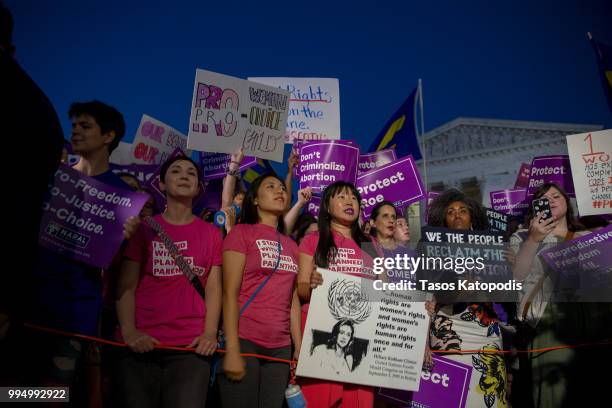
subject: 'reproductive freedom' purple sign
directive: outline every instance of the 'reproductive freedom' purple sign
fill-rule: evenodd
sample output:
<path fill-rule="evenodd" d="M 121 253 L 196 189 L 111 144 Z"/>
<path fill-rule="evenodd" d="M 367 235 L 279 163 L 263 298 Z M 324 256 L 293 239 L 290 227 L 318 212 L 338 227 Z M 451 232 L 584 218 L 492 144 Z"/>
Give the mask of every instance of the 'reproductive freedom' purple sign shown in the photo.
<path fill-rule="evenodd" d="M 450 408 L 448 407 L 465 408 L 468 394 L 472 371 L 472 367 L 443 357 L 434 356 L 432 356 L 434 362 L 434 366 L 431 372 L 422 371 L 419 387 L 419 391 L 414 392 L 381 388 L 378 393 L 382 399 L 393 402 L 396 406 L 405 407 Z"/>
<path fill-rule="evenodd" d="M 513 216 L 521 216 L 525 214 L 530 204 L 526 197 L 527 189 L 506 189 L 508 190 L 491 191 L 490 196 L 491 206 L 493 210 Z"/>
<path fill-rule="evenodd" d="M 69 167 L 63 165 L 56 171 L 53 183 L 50 187 L 49 196 L 43 205 L 43 214 L 39 235 L 39 244 L 66 256 L 97 267 L 107 268 L 110 264 L 124 238 L 123 233 L 123 225 L 129 216 L 138 216 L 149 195 L 110 186 L 85 175 Z"/>
<path fill-rule="evenodd" d="M 299 168 L 298 172 L 299 182 L 299 190 L 310 186 L 314 192 L 320 193 L 329 185 L 337 181 L 346 181 L 351 183 L 355 183 L 357 172 L 359 157 L 359 148 L 353 144 L 346 143 L 339 143 L 335 141 L 318 142 L 306 143 L 300 146 L 299 153 Z"/>
<path fill-rule="evenodd" d="M 540 186 L 548 182 L 554 182 L 563 187 L 569 196 L 575 197 L 575 193 L 570 164 L 569 156 L 565 155 L 555 155 L 553 156 L 545 156 L 535 157 L 532 161 L 530 170 L 529 181 L 527 189 L 527 197 L 531 197 Z"/>
<path fill-rule="evenodd" d="M 420 177 L 412 156 L 407 156 L 394 162 L 385 165 L 379 168 L 369 171 L 358 177 L 355 184 L 361 195 L 363 216 L 366 220 L 370 217 L 372 209 L 380 202 L 386 200 L 392 202 L 398 208 L 402 208 L 425 197 L 425 190 L 423 189 Z"/>
<path fill-rule="evenodd" d="M 394 149 L 386 149 L 375 152 L 363 154 L 359 156 L 358 173 L 357 175 L 359 176 L 368 171 L 377 168 L 394 161 L 397 159 L 396 153 Z"/>
<path fill-rule="evenodd" d="M 230 154 L 218 153 L 200 152 L 199 156 L 200 166 L 204 179 L 208 180 L 217 179 L 225 177 L 226 171 L 230 163 Z M 257 163 L 257 158 L 245 155 L 239 168 L 241 172 L 253 166 Z"/>

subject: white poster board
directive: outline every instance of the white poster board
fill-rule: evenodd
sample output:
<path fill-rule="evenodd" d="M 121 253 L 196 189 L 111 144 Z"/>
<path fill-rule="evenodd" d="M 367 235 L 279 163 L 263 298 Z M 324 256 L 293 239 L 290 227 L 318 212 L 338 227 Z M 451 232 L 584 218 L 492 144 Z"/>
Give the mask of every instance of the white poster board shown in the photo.
<path fill-rule="evenodd" d="M 248 77 L 252 81 L 276 87 L 290 92 L 290 100 L 288 118 L 285 135 L 285 143 L 293 143 L 293 139 L 310 140 L 335 140 L 340 139 L 340 114 L 339 91 L 339 81 L 335 78 L 298 78 L 276 77 Z"/>
<path fill-rule="evenodd" d="M 325 283 L 313 290 L 297 368 L 297 375 L 307 377 L 404 390 L 418 390 L 422 366 L 425 343 L 429 326 L 429 319 L 423 302 L 411 302 L 411 295 L 405 291 L 374 291 L 370 285 L 375 281 L 320 269 Z"/>
<path fill-rule="evenodd" d="M 191 157 L 191 152 L 187 150 L 187 140 L 186 136 L 170 126 L 150 116 L 143 114 L 133 142 L 132 147 L 129 164 L 154 164 L 161 165 L 170 155 L 176 148 L 180 148 L 187 156 Z"/>
<path fill-rule="evenodd" d="M 567 135 L 567 142 L 574 187 L 580 216 L 608 214 L 612 214 L 612 129 L 572 135 Z"/>
<path fill-rule="evenodd" d="M 283 142 L 289 107 L 289 92 L 265 85 L 208 71 L 197 69 L 195 80 L 188 137 L 188 148 L 213 153 L 233 153 L 242 147 L 245 155 L 281 162 L 283 158 L 284 140 Z"/>

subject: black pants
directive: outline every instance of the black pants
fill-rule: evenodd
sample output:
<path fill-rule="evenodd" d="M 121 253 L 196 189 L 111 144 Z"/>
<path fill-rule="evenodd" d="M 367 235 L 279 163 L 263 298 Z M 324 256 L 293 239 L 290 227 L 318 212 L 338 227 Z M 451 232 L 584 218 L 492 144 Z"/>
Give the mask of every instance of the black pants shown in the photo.
<path fill-rule="evenodd" d="M 290 367 L 287 363 L 270 361 L 253 357 L 245 357 L 246 365 L 246 376 L 239 382 L 230 381 L 222 371 L 222 361 L 220 362 L 218 379 L 219 383 L 221 404 L 223 408 L 271 408 L 282 407 L 289 378 Z M 247 340 L 240 339 L 241 353 L 254 353 L 282 359 L 291 359 L 291 346 L 272 349 L 268 349 L 257 345 Z"/>
<path fill-rule="evenodd" d="M 124 352 L 117 356 L 115 389 L 117 394 L 115 399 L 121 407 L 137 407 L 200 408 L 205 407 L 210 373 L 210 358 L 201 356 L 193 352 L 155 350 L 150 352 L 139 354 L 130 351 Z"/>

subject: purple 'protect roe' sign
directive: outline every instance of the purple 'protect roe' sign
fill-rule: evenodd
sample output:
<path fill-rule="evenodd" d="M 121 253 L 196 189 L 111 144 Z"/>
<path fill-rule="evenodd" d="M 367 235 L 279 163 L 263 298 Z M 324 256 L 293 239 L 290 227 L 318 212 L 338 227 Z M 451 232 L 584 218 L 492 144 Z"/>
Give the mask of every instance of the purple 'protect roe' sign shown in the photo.
<path fill-rule="evenodd" d="M 49 195 L 43 205 L 43 215 L 40 226 L 39 237 L 39 245 L 71 258 L 97 267 L 106 268 L 110 265 L 123 240 L 123 226 L 128 217 L 137 216 L 149 197 L 145 194 L 110 186 L 85 175 L 67 166 L 61 165 L 55 174 L 53 185 L 50 185 Z"/>
<path fill-rule="evenodd" d="M 525 214 L 530 204 L 526 197 L 527 189 L 509 189 L 507 190 L 502 190 L 490 192 L 491 207 L 496 211 L 514 216 L 521 216 Z"/>
<path fill-rule="evenodd" d="M 554 182 L 563 187 L 569 196 L 575 197 L 575 193 L 570 164 L 569 156 L 565 155 L 555 155 L 553 156 L 543 156 L 535 157 L 532 161 L 530 171 L 529 181 L 527 189 L 527 197 L 531 197 L 542 184 L 549 182 Z"/>
<path fill-rule="evenodd" d="M 357 172 L 359 156 L 359 148 L 352 143 L 332 141 L 319 141 L 311 143 L 306 143 L 300 146 L 299 153 L 299 190 L 309 186 L 313 189 L 313 192 L 320 193 L 329 185 L 337 181 L 345 181 L 354 184 L 357 176 Z"/>
<path fill-rule="evenodd" d="M 422 371 L 419 391 L 414 392 L 381 388 L 378 392 L 378 396 L 385 400 L 390 401 L 401 407 L 453 408 L 465 408 L 468 394 L 472 371 L 472 367 L 446 358 L 440 357 L 433 355 L 434 366 L 431 373 Z"/>
<path fill-rule="evenodd" d="M 306 205 L 305 208 L 305 212 L 309 212 L 310 213 L 314 216 L 318 218 L 320 206 L 321 204 L 321 199 L 319 196 L 313 195 L 312 196 L 310 200 Z"/>
<path fill-rule="evenodd" d="M 394 149 L 386 149 L 375 152 L 363 154 L 359 156 L 358 173 L 357 175 L 359 176 L 368 171 L 381 166 L 392 162 L 397 159 L 396 153 Z"/>
<path fill-rule="evenodd" d="M 231 158 L 229 154 L 221 153 L 200 152 L 199 156 L 200 166 L 204 179 L 209 180 L 223 178 L 230 163 Z M 239 168 L 241 172 L 253 166 L 257 163 L 257 158 L 245 155 Z"/>
<path fill-rule="evenodd" d="M 417 169 L 412 156 L 409 155 L 394 162 L 385 165 L 379 168 L 369 171 L 358 177 L 355 184 L 361 195 L 363 217 L 368 220 L 372 210 L 378 203 L 386 200 L 392 202 L 398 208 L 402 208 L 425 197 L 425 192 Z"/>

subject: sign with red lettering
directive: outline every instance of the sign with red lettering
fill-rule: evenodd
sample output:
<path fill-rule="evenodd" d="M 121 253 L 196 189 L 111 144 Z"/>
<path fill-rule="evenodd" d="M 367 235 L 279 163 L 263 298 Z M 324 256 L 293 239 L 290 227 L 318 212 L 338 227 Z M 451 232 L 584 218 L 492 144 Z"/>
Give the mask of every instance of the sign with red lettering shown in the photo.
<path fill-rule="evenodd" d="M 602 131 L 571 135 L 567 135 L 567 141 L 573 179 L 576 195 L 578 209 L 581 216 L 612 214 L 612 129 Z"/>
<path fill-rule="evenodd" d="M 191 151 L 186 150 L 187 142 L 186 136 L 169 126 L 160 121 L 145 114 L 143 114 L 142 118 L 132 145 L 132 149 L 130 163 L 141 164 L 159 165 L 163 163 L 176 148 L 180 148 L 186 155 L 191 156 Z"/>

